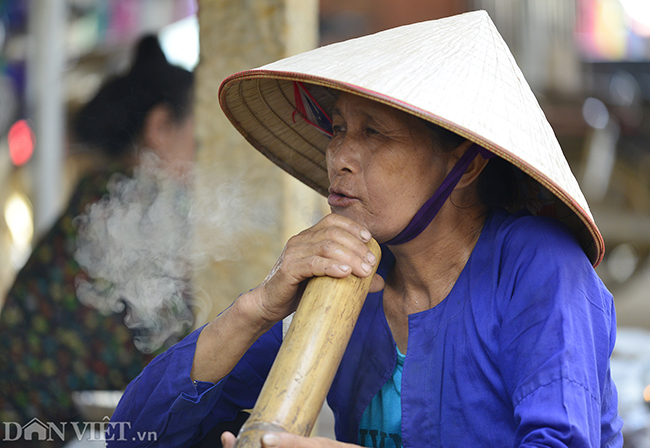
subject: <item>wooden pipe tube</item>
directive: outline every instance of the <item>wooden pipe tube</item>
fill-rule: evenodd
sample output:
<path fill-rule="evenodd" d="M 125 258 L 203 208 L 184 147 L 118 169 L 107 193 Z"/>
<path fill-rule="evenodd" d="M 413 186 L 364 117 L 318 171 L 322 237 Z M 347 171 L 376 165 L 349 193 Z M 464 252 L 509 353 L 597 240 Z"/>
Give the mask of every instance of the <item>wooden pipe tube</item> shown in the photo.
<path fill-rule="evenodd" d="M 237 448 L 261 448 L 261 437 L 268 432 L 286 432 L 306 436 L 310 434 L 336 373 L 369 290 L 372 277 L 361 278 L 351 275 L 345 278 L 315 277 L 308 282 L 289 329 L 251 414 L 238 435 Z M 373 272 L 375 272 L 381 256 L 381 250 L 374 239 L 368 243 L 369 248 L 377 258 Z"/>

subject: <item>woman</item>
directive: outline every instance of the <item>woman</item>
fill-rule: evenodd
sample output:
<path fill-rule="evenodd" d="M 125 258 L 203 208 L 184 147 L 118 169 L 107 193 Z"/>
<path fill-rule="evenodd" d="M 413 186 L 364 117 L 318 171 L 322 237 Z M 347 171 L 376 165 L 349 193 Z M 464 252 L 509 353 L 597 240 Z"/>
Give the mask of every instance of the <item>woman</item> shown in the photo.
<path fill-rule="evenodd" d="M 220 99 L 227 116 L 256 148 L 291 174 L 327 196 L 333 213 L 290 240 L 265 282 L 239 297 L 223 314 L 153 361 L 129 387 L 112 420 L 132 426 L 121 438 L 130 442 L 142 430 L 156 431 L 160 445 L 187 446 L 200 440 L 216 423 L 233 419 L 239 410 L 252 407 L 283 337 L 280 321 L 295 309 L 305 281 L 314 276 L 368 276 L 378 262 L 365 246 L 372 236 L 382 244 L 382 260 L 327 399 L 336 419 L 337 441 L 270 433 L 261 438 L 264 447 L 305 447 L 350 444 L 380 447 L 429 446 L 623 446 L 616 393 L 607 368 L 615 337 L 613 299 L 592 270 L 602 257 L 602 240 L 547 121 L 487 14 L 478 12 L 408 26 L 322 48 L 227 78 L 221 86 Z M 234 434 L 223 433 L 223 446 L 234 446 Z M 117 431 L 108 431 L 108 444 L 120 442 Z"/>
<path fill-rule="evenodd" d="M 0 420 L 22 425 L 35 418 L 58 425 L 83 418 L 72 402 L 73 392 L 83 390 L 122 390 L 154 356 L 139 349 L 133 341 L 143 333 L 127 327 L 124 322 L 126 313 L 104 313 L 79 301 L 75 285 L 87 276 L 73 257 L 79 238 L 74 219 L 109 194 L 107 185 L 119 176 L 123 179 L 139 167 L 143 147 L 157 155 L 162 169 L 178 182 L 185 182 L 194 151 L 192 103 L 193 74 L 167 62 L 155 36 L 146 36 L 138 43 L 131 68 L 127 73 L 108 80 L 94 97 L 76 114 L 74 138 L 88 147 L 94 169 L 81 179 L 63 214 L 39 242 L 8 293 L 0 319 Z M 0 437 L 19 438 L 15 443 L 29 443 L 14 432 Z M 191 311 L 186 306 L 184 318 L 191 320 Z M 53 446 L 64 442 L 55 435 Z M 0 431 L 10 431 L 6 424 Z"/>

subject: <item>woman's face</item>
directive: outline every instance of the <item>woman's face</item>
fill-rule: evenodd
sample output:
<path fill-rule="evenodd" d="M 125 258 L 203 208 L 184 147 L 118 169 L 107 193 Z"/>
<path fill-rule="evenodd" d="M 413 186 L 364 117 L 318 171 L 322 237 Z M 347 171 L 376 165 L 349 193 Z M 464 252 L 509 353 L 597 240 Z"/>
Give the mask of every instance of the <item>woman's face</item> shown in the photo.
<path fill-rule="evenodd" d="M 143 133 L 144 144 L 160 158 L 163 164 L 163 168 L 167 174 L 181 181 L 187 181 L 193 169 L 196 146 L 194 132 L 194 115 L 191 113 L 179 120 L 173 114 L 170 108 L 164 105 L 154 106 L 148 114 L 145 123 Z"/>
<path fill-rule="evenodd" d="M 326 155 L 330 185 L 328 202 L 333 212 L 350 218 L 367 227 L 379 242 L 386 241 L 399 233 L 409 222 L 425 201 L 431 197 L 447 173 L 448 157 L 435 151 L 429 132 L 421 121 L 415 117 L 374 101 L 343 93 L 336 102 L 332 115 L 333 125 L 333 137 L 328 145 Z"/>

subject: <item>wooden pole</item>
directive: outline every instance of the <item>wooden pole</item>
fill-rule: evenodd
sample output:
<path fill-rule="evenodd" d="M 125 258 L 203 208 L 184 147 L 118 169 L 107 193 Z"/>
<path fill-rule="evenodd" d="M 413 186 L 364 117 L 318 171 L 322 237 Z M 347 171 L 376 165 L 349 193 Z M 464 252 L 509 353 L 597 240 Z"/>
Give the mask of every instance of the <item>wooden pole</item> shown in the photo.
<path fill-rule="evenodd" d="M 265 433 L 283 431 L 305 436 L 310 434 L 333 380 L 348 343 L 369 289 L 373 276 L 362 278 L 351 275 L 345 278 L 315 277 L 309 281 L 290 327 L 259 396 L 251 415 L 240 431 L 236 448 L 261 448 L 261 438 Z M 368 243 L 370 249 L 377 258 L 374 274 L 382 253 L 375 240 Z"/>
<path fill-rule="evenodd" d="M 202 218 L 193 230 L 196 254 L 203 254 L 193 279 L 197 328 L 213 319 L 244 291 L 264 280 L 289 237 L 316 223 L 321 215 L 311 213 L 319 195 L 278 168 L 273 167 L 265 157 L 251 146 L 228 120 L 219 106 L 218 91 L 221 81 L 229 75 L 315 48 L 318 42 L 318 0 L 199 0 L 200 60 L 196 70 L 195 104 L 198 170 L 194 179 L 194 197 L 201 201 Z M 249 214 L 237 215 L 216 191 L 222 185 L 234 187 Z"/>

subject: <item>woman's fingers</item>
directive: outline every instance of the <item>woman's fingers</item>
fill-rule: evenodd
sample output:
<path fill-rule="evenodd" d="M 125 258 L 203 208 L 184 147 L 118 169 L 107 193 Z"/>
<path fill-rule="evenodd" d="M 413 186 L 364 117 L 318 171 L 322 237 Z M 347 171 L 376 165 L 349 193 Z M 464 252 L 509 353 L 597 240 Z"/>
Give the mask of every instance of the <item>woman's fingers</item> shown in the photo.
<path fill-rule="evenodd" d="M 373 257 L 366 244 L 370 241 L 371 236 L 369 231 L 354 221 L 339 215 L 331 214 L 325 217 L 308 231 L 307 237 L 314 242 L 323 241 L 334 241 L 344 246 L 359 257 L 370 263 Z"/>
<path fill-rule="evenodd" d="M 278 447 L 288 448 L 292 447 L 297 448 L 324 448 L 330 445 L 328 442 L 333 442 L 332 447 L 335 442 L 320 438 L 311 438 L 303 437 L 287 433 L 267 433 L 262 438 L 262 447 L 267 448 L 280 448 Z M 224 432 L 221 436 L 221 440 L 223 448 L 234 448 L 236 443 L 236 438 L 231 432 Z"/>
<path fill-rule="evenodd" d="M 222 447 L 225 448 L 234 448 L 236 443 L 236 438 L 232 433 L 225 431 L 227 432 L 222 433 L 221 437 Z"/>
<path fill-rule="evenodd" d="M 365 277 L 369 275 L 377 260 L 360 236 L 360 232 L 357 227 L 353 228 L 358 234 L 351 234 L 348 229 L 338 226 L 329 226 L 325 227 L 317 225 L 292 238 L 286 246 L 284 257 L 286 263 L 283 267 L 292 272 L 298 282 L 314 276 L 324 276 L 343 277 L 353 273 L 358 276 Z"/>
<path fill-rule="evenodd" d="M 344 443 L 321 437 L 304 437 L 285 432 L 279 433 L 267 433 L 262 438 L 262 448 L 333 448 L 356 447 L 356 445 Z"/>
<path fill-rule="evenodd" d="M 372 257 L 360 257 L 357 253 L 353 252 L 345 246 L 333 241 L 326 241 L 313 244 L 320 247 L 309 248 L 302 254 L 298 254 L 288 263 L 287 268 L 292 269 L 291 275 L 299 282 L 305 279 L 318 276 L 344 277 L 352 273 L 360 277 L 368 277 L 376 260 Z"/>
<path fill-rule="evenodd" d="M 331 214 L 327 215 L 311 228 L 316 230 L 329 227 L 338 227 L 343 229 L 356 238 L 358 238 L 365 243 L 369 242 L 371 238 L 371 234 L 365 227 L 350 219 L 343 216 L 331 213 Z"/>

